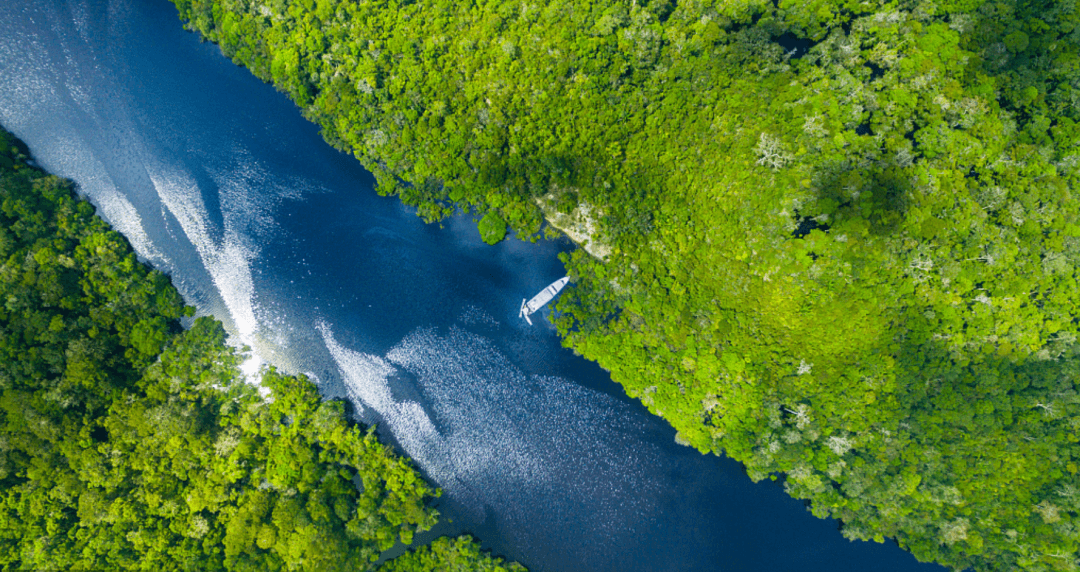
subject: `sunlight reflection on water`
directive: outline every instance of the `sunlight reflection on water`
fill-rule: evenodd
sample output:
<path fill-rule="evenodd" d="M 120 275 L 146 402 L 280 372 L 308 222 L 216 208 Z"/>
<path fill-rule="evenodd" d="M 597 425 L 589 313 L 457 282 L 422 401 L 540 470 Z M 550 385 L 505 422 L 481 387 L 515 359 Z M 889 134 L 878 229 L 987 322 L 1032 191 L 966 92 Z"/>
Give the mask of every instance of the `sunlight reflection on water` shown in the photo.
<path fill-rule="evenodd" d="M 6 0 L 0 14 L 0 123 L 25 140 L 43 167 L 74 180 L 109 222 L 129 239 L 140 256 L 168 274 L 189 303 L 225 322 L 233 342 L 255 348 L 247 370 L 264 360 L 292 373 L 310 372 L 325 396 L 349 398 L 365 421 L 378 423 L 381 436 L 395 441 L 447 493 L 438 503 L 445 533 L 473 532 L 499 553 L 522 560 L 535 572 L 772 570 L 841 571 L 926 569 L 894 546 L 847 543 L 832 523 L 815 519 L 773 484 L 751 485 L 738 464 L 675 445 L 673 429 L 625 396 L 602 370 L 563 349 L 542 314 L 531 329 L 516 317 L 521 300 L 563 274 L 556 256 L 565 244 L 508 240 L 494 247 L 483 244 L 469 215 L 453 217 L 442 226 L 422 224 L 412 211 L 371 191 L 373 180 L 352 157 L 332 150 L 286 99 L 183 30 L 166 0 Z"/>
<path fill-rule="evenodd" d="M 443 333 L 434 328 L 417 328 L 381 358 L 343 348 L 334 338 L 330 327 L 322 323 L 319 328 L 345 380 L 350 398 L 361 408 L 371 408 L 379 421 L 388 424 L 395 439 L 438 485 L 468 507 L 474 520 L 483 520 L 485 510 L 493 510 L 506 519 L 506 528 L 553 526 L 572 515 L 590 514 L 590 529 L 611 541 L 635 531 L 635 526 L 652 518 L 657 483 L 641 468 L 658 462 L 653 447 L 633 444 L 633 435 L 641 431 L 641 421 L 624 403 L 556 377 L 524 375 L 484 337 L 453 326 Z M 401 374 L 406 372 L 428 408 L 415 401 L 394 399 L 392 385 L 403 381 Z M 551 522 L 538 522 L 535 503 L 547 505 L 540 517 Z M 504 492 L 492 497 L 489 490 Z"/>

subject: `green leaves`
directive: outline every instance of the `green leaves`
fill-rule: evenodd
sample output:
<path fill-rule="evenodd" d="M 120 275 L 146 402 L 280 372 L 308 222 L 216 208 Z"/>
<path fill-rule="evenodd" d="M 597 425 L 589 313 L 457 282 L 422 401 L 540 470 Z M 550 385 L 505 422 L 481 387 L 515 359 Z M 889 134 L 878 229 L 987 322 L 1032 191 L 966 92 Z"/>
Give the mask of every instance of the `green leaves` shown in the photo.
<path fill-rule="evenodd" d="M 426 572 L 434 570 L 460 572 L 524 572 L 525 568 L 516 563 L 506 563 L 500 558 L 494 557 L 481 551 L 479 546 L 470 536 L 461 536 L 454 539 L 444 537 L 437 539 L 429 545 L 403 555 L 387 563 L 380 568 L 380 572 Z"/>
<path fill-rule="evenodd" d="M 745 369 L 746 365 L 742 358 L 732 351 L 727 351 L 722 353 L 722 361 L 725 367 L 730 371 L 734 373 L 742 373 Z"/>
<path fill-rule="evenodd" d="M 480 221 L 478 226 L 482 240 L 486 243 L 491 244 L 495 244 L 501 241 L 506 235 L 506 225 L 502 218 L 495 212 L 488 212 Z"/>
<path fill-rule="evenodd" d="M 790 493 L 812 499 L 815 514 L 842 518 L 849 538 L 896 538 L 921 558 L 980 570 L 998 566 L 1043 570 L 1077 549 L 1070 508 L 1052 523 L 1034 513 L 1076 470 L 1075 427 L 1066 424 L 1075 402 L 1077 264 L 1076 152 L 1077 16 L 1067 4 L 967 1 L 912 7 L 829 1 L 709 5 L 661 2 L 587 5 L 554 1 L 535 11 L 508 4 L 420 2 L 388 8 L 378 3 L 341 3 L 334 14 L 297 3 L 270 16 L 217 0 L 177 1 L 182 17 L 258 74 L 292 95 L 334 144 L 351 151 L 377 174 L 380 194 L 397 194 L 427 220 L 438 220 L 458 207 L 477 210 L 482 239 L 497 243 L 511 226 L 522 237 L 538 230 L 541 216 L 577 216 L 577 233 L 609 253 L 602 262 L 580 250 L 564 258 L 576 285 L 561 296 L 556 324 L 566 344 L 604 366 L 627 390 L 670 421 L 688 444 L 742 460 L 754 479 L 786 471 Z M 27 330 L 48 337 L 52 315 L 24 315 Z M 15 279 L 31 290 L 48 271 L 27 267 Z M 121 342 L 134 325 L 104 313 L 99 322 L 116 325 Z M 6 311 L 23 316 L 24 302 L 16 295 Z M 40 232 L 30 224 L 10 230 L 13 237 Z M 41 253 L 42 266 L 54 265 L 50 251 Z"/>
<path fill-rule="evenodd" d="M 310 381 L 268 369 L 261 376 L 273 399 L 265 399 L 239 373 L 240 356 L 226 344 L 222 324 L 203 316 L 183 332 L 176 319 L 189 313 L 166 277 L 136 262 L 129 245 L 72 196 L 70 185 L 26 166 L 25 157 L 13 152 L 0 170 L 1 223 L 4 253 L 0 266 L 0 476 L 0 567 L 59 569 L 308 570 L 365 570 L 399 538 L 405 540 L 434 526 L 438 513 L 426 505 L 437 493 L 406 460 L 347 419 L 340 403 L 324 402 Z M 463 540 L 464 558 L 437 551 L 431 561 L 490 562 L 471 541 Z"/>

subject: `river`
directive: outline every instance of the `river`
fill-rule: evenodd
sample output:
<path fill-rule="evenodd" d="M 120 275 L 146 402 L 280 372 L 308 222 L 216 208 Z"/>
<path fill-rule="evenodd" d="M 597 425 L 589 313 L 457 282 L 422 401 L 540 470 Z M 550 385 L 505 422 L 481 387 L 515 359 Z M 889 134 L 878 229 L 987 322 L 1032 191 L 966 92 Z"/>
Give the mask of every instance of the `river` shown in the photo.
<path fill-rule="evenodd" d="M 71 179 L 148 262 L 168 273 L 189 303 L 225 322 L 234 341 L 254 348 L 249 371 L 266 361 L 290 372 L 311 374 L 325 396 L 349 399 L 361 419 L 379 426 L 381 436 L 399 447 L 446 493 L 436 504 L 445 517 L 437 533 L 471 532 L 496 553 L 522 562 L 536 572 L 619 571 L 899 571 L 941 569 L 920 563 L 894 545 L 846 541 L 834 521 L 818 520 L 774 483 L 751 484 L 738 463 L 676 445 L 672 428 L 626 396 L 601 369 L 564 349 L 541 311 L 531 327 L 516 317 L 521 301 L 563 274 L 557 253 L 572 246 L 561 241 L 482 243 L 470 216 L 458 216 L 441 225 L 424 225 L 410 209 L 372 192 L 373 179 L 354 159 L 329 147 L 288 100 L 182 28 L 172 5 L 164 0 L 5 0 L 0 16 L 0 122 L 27 143 L 40 166 Z"/>

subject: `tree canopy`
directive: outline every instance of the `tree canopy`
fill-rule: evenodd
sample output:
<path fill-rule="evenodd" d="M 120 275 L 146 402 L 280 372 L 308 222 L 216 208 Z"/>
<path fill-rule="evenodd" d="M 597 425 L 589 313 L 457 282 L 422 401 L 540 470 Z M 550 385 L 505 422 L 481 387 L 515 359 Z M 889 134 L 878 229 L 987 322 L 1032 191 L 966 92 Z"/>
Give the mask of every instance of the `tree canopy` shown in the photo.
<path fill-rule="evenodd" d="M 850 539 L 894 539 L 921 559 L 971 569 L 1073 570 L 1079 566 L 1080 518 L 1077 280 L 1080 240 L 1076 187 L 1080 157 L 1080 12 L 1071 0 L 850 1 L 588 0 L 515 1 L 175 0 L 181 18 L 254 73 L 288 93 L 331 143 L 357 156 L 378 178 L 380 192 L 395 194 L 433 221 L 462 208 L 478 214 L 485 239 L 497 239 L 500 221 L 527 239 L 548 219 L 587 245 L 565 259 L 575 283 L 560 299 L 556 322 L 568 346 L 607 368 L 626 391 L 677 427 L 681 443 L 741 460 L 754 480 L 782 474 L 790 494 L 810 500 L 815 514 L 840 518 Z"/>
<path fill-rule="evenodd" d="M 23 145 L 0 129 L 0 567 L 5 569 L 255 571 L 278 570 L 374 570 L 382 552 L 435 525 L 438 515 L 427 503 L 439 494 L 409 462 L 378 441 L 373 429 L 364 430 L 348 420 L 342 402 L 321 400 L 312 382 L 267 369 L 260 376 L 267 398 L 239 372 L 240 354 L 226 344 L 222 324 L 204 316 L 184 330 L 177 319 L 192 314 L 166 276 L 138 262 L 128 242 L 95 215 L 92 205 L 73 196 L 71 183 L 29 166 Z M 438 540 L 381 567 L 393 571 L 461 568 L 524 571 L 486 554 L 468 537 Z"/>

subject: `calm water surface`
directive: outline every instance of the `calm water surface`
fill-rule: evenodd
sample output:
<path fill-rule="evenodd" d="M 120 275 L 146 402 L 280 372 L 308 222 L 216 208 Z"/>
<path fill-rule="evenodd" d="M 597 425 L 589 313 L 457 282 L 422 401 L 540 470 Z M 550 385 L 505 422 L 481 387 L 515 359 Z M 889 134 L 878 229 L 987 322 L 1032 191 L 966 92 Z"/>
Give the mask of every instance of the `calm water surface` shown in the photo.
<path fill-rule="evenodd" d="M 458 217 L 441 226 L 422 224 L 411 211 L 372 192 L 372 178 L 353 159 L 329 148 L 289 101 L 180 27 L 173 6 L 164 0 L 5 0 L 0 16 L 0 122 L 27 142 L 42 167 L 75 180 L 109 222 L 128 237 L 142 258 L 169 273 L 190 304 L 225 321 L 235 341 L 256 349 L 250 369 L 264 361 L 317 379 L 325 396 L 348 398 L 362 417 L 413 459 L 445 493 L 437 506 L 449 519 L 439 533 L 472 532 L 489 548 L 540 571 L 884 571 L 931 570 L 892 544 L 848 543 L 837 531 L 837 522 L 817 520 L 773 483 L 752 484 L 737 463 L 675 445 L 673 430 L 624 395 L 602 370 L 564 350 L 542 316 L 532 328 L 516 317 L 519 302 L 563 274 L 555 255 L 570 246 L 560 242 L 482 244 L 469 217 Z"/>

